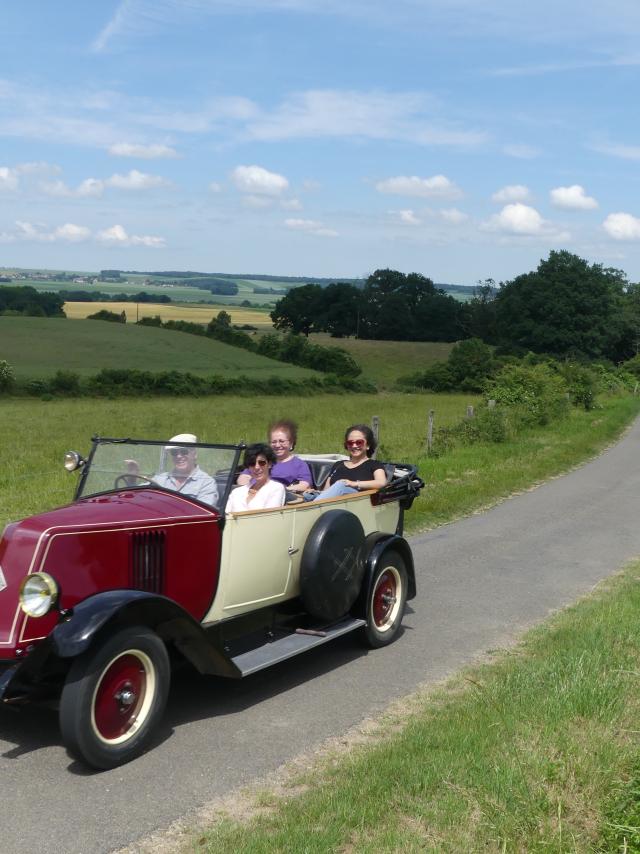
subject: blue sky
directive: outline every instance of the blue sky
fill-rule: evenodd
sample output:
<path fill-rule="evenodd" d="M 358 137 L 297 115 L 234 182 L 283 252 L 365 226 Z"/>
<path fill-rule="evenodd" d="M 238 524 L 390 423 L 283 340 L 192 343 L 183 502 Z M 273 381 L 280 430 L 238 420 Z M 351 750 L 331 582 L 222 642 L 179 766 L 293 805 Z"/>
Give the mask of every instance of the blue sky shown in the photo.
<path fill-rule="evenodd" d="M 625 270 L 632 281 L 640 280 L 640 123 L 636 106 L 640 65 L 640 4 L 635 0 L 609 0 L 608 4 L 569 0 L 342 0 L 64 0 L 3 4 L 3 60 L 0 70 L 0 265 L 77 269 L 173 269 L 340 277 L 362 276 L 379 267 L 421 272 L 437 282 L 471 284 L 491 276 L 499 282 L 534 268 L 550 249 L 567 249 L 593 261 Z"/>

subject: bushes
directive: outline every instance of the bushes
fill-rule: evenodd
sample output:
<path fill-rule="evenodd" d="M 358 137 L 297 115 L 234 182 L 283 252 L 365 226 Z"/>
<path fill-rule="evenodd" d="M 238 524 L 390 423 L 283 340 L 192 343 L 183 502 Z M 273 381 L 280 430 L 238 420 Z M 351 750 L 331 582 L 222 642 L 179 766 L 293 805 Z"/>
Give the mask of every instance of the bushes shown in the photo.
<path fill-rule="evenodd" d="M 276 376 L 255 378 L 244 375 L 229 377 L 214 375 L 203 377 L 186 372 L 170 371 L 156 373 L 132 369 L 104 369 L 95 375 L 82 380 L 78 374 L 67 371 L 59 371 L 49 380 L 31 380 L 16 389 L 17 393 L 49 399 L 54 396 L 140 397 L 151 396 L 170 396 L 193 397 L 226 394 L 255 394 L 280 395 L 285 394 L 308 395 L 323 393 L 342 393 L 347 391 L 359 393 L 375 393 L 377 389 L 368 382 L 349 377 L 330 375 L 298 379 L 292 379 Z"/>
<path fill-rule="evenodd" d="M 564 379 L 547 364 L 542 364 L 531 366 L 510 364 L 504 367 L 493 380 L 487 381 L 486 392 L 487 398 L 496 400 L 496 405 L 509 407 L 516 410 L 522 424 L 546 424 L 555 419 L 567 414 L 569 406 L 569 396 L 568 387 Z"/>
<path fill-rule="evenodd" d="M 93 314 L 87 316 L 87 319 L 92 319 L 120 323 L 126 323 L 126 312 L 124 311 L 118 313 L 103 309 Z"/>
<path fill-rule="evenodd" d="M 502 364 L 493 357 L 492 349 L 478 338 L 472 338 L 458 342 L 453 348 L 446 362 L 437 362 L 425 370 L 400 379 L 401 385 L 431 390 L 435 392 L 452 391 L 479 392 L 483 391 L 487 378 L 492 377 Z"/>
<path fill-rule="evenodd" d="M 13 387 L 15 380 L 13 369 L 6 360 L 0 360 L 0 393 L 9 391 Z"/>

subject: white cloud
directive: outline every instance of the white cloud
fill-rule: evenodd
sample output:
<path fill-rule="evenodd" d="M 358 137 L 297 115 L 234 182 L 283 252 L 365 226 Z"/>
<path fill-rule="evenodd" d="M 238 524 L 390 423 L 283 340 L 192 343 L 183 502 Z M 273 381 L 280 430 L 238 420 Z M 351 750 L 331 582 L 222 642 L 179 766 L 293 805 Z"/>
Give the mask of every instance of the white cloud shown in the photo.
<path fill-rule="evenodd" d="M 312 220 L 302 219 L 290 219 L 285 220 L 286 227 L 290 229 L 300 231 L 317 236 L 326 237 L 337 237 L 339 232 L 326 228 L 323 223 Z"/>
<path fill-rule="evenodd" d="M 640 241 L 640 218 L 634 216 L 628 213 L 620 212 L 607 215 L 603 223 L 603 227 L 609 236 L 616 240 L 625 241 Z"/>
<path fill-rule="evenodd" d="M 163 248 L 165 245 L 165 238 L 154 236 L 146 236 L 128 235 L 123 226 L 118 223 L 109 228 L 98 232 L 96 236 L 98 240 L 105 245 L 120 246 L 144 246 L 152 248 Z"/>
<path fill-rule="evenodd" d="M 56 174 L 61 172 L 61 168 L 57 165 L 48 163 L 44 161 L 38 161 L 36 162 L 27 162 L 19 164 L 15 167 L 16 172 L 23 174 L 48 173 Z"/>
<path fill-rule="evenodd" d="M 454 225 L 459 225 L 468 220 L 470 216 L 456 208 L 451 208 L 449 209 L 442 209 L 440 212 L 440 216 L 447 222 Z"/>
<path fill-rule="evenodd" d="M 289 182 L 286 177 L 256 165 L 246 166 L 240 165 L 234 169 L 231 175 L 232 181 L 240 192 L 254 194 L 272 196 L 278 196 L 289 188 Z"/>
<path fill-rule="evenodd" d="M 384 193 L 400 195 L 434 198 L 445 198 L 452 199 L 459 198 L 462 194 L 461 190 L 452 182 L 443 175 L 436 175 L 429 178 L 421 178 L 417 176 L 397 176 L 379 182 L 375 185 L 377 190 Z"/>
<path fill-rule="evenodd" d="M 106 179 L 105 184 L 111 187 L 128 190 L 144 190 L 166 185 L 169 183 L 163 177 L 149 174 L 133 169 L 129 171 L 126 175 L 114 174 L 110 178 Z"/>
<path fill-rule="evenodd" d="M 0 167 L 0 191 L 12 191 L 17 189 L 19 184 L 19 179 L 16 170 L 8 167 Z"/>
<path fill-rule="evenodd" d="M 508 144 L 503 147 L 503 152 L 509 156 L 518 159 L 533 159 L 539 156 L 541 152 L 538 148 L 525 144 Z"/>
<path fill-rule="evenodd" d="M 498 231 L 520 235 L 543 235 L 547 229 L 545 221 L 535 208 L 519 203 L 513 203 L 505 206 L 500 213 L 492 216 L 486 225 L 487 230 Z"/>
<path fill-rule="evenodd" d="M 17 220 L 16 223 L 17 229 L 12 239 L 39 242 L 45 242 L 49 243 L 61 241 L 66 242 L 79 242 L 87 240 L 91 237 L 91 232 L 89 228 L 70 223 L 65 224 L 57 227 L 51 231 L 46 230 L 42 225 L 35 225 L 29 222 Z"/>
<path fill-rule="evenodd" d="M 398 215 L 400 222 L 406 225 L 415 226 L 421 225 L 422 221 L 416 216 L 413 210 L 409 209 L 406 209 L 398 211 Z"/>
<path fill-rule="evenodd" d="M 53 233 L 53 240 L 62 240 L 70 242 L 79 242 L 87 240 L 91 237 L 91 232 L 89 228 L 69 223 L 56 228 Z"/>
<path fill-rule="evenodd" d="M 559 187 L 551 190 L 550 193 L 551 202 L 555 207 L 570 210 L 590 210 L 598 208 L 598 204 L 595 198 L 587 196 L 583 187 L 579 185 L 573 185 L 566 187 Z"/>
<path fill-rule="evenodd" d="M 512 202 L 522 202 L 528 200 L 530 196 L 530 191 L 527 186 L 519 184 L 515 184 L 513 185 L 506 185 L 492 195 L 491 200 L 498 203 L 504 204 Z"/>
<path fill-rule="evenodd" d="M 214 181 L 210 182 L 209 187 L 210 192 L 215 193 L 220 193 L 222 190 L 222 185 L 217 182 Z"/>
<path fill-rule="evenodd" d="M 179 154 L 174 148 L 163 144 L 138 144 L 121 142 L 112 144 L 107 151 L 114 156 L 147 159 L 155 159 L 178 158 Z"/>

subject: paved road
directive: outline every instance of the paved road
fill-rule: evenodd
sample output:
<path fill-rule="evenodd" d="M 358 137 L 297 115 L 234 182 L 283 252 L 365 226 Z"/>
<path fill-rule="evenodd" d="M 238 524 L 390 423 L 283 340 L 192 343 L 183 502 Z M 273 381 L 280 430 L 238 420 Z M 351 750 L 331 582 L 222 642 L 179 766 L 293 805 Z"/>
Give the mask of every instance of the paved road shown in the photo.
<path fill-rule="evenodd" d="M 596 460 L 568 475 L 506 502 L 485 513 L 413 538 L 420 591 L 406 618 L 404 635 L 390 648 L 365 653 L 350 637 L 237 683 L 182 673 L 174 683 L 161 741 L 155 749 L 128 766 L 96 775 L 71 762 L 60 745 L 55 713 L 42 709 L 0 710 L 0 787 L 3 819 L 1 849 L 6 854 L 61 852 L 66 854 L 108 852 L 174 820 L 192 808 L 259 777 L 295 755 L 379 712 L 393 699 L 411 691 L 419 683 L 443 678 L 483 651 L 495 647 L 560 606 L 572 601 L 640 551 L 640 419 L 624 439 Z"/>

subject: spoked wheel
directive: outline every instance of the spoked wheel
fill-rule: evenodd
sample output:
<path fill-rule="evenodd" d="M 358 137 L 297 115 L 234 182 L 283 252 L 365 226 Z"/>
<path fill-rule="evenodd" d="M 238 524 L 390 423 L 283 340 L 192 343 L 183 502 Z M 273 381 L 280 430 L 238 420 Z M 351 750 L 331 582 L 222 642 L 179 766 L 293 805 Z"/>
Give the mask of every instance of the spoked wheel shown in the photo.
<path fill-rule="evenodd" d="M 122 629 L 101 646 L 89 650 L 74 662 L 63 689 L 60 705 L 60 724 L 64 743 L 71 754 L 96 768 L 103 769 L 115 767 L 131 760 L 143 751 L 164 710 L 170 681 L 170 668 L 167 650 L 162 640 L 154 633 L 143 627 Z"/>
<path fill-rule="evenodd" d="M 375 573 L 368 600 L 366 617 L 367 623 L 364 629 L 365 638 L 369 646 L 376 648 L 387 645 L 395 639 L 400 628 L 405 608 L 407 593 L 407 570 L 401 556 L 393 551 L 388 551 L 382 557 Z"/>

